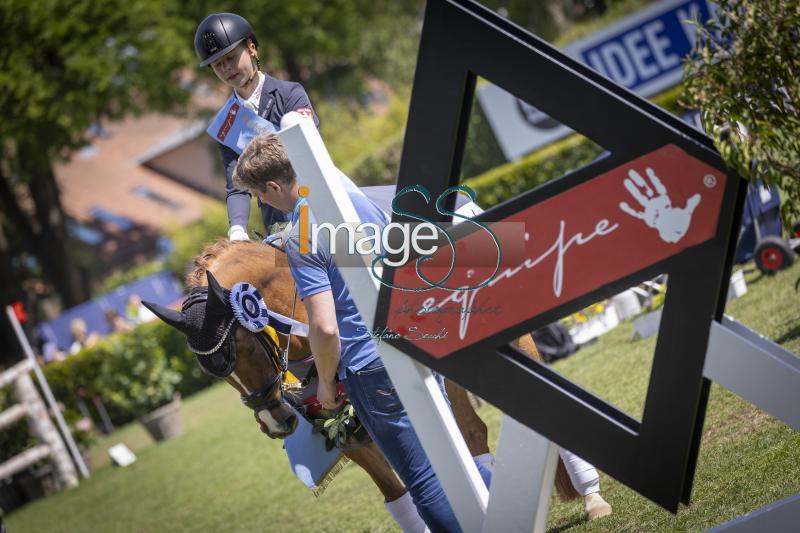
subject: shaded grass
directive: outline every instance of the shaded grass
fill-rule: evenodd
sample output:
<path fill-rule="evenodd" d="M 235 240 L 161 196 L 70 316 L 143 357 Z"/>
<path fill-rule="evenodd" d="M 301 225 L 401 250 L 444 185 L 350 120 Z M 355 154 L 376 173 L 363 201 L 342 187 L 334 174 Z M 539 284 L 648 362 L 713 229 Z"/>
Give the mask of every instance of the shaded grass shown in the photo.
<path fill-rule="evenodd" d="M 241 405 L 235 392 L 227 384 L 220 383 L 184 402 L 185 434 L 171 441 L 139 449 L 137 462 L 127 468 L 101 467 L 77 489 L 38 501 L 11 515 L 8 522 L 11 531 L 248 531 L 277 529 L 291 523 L 293 530 L 341 531 L 333 519 L 326 527 L 327 517 L 340 517 L 339 504 L 353 508 L 354 521 L 362 531 L 382 531 L 389 525 L 378 491 L 357 467 L 347 467 L 337 479 L 332 491 L 318 500 L 295 479 L 288 466 L 280 442 L 270 440 L 260 433 L 249 411 Z M 119 433 L 120 440 L 135 434 L 134 429 Z M 348 494 L 356 496 L 351 503 L 343 497 Z"/>
<path fill-rule="evenodd" d="M 602 476 L 603 493 L 616 510 L 613 516 L 591 523 L 580 521 L 580 510 L 574 504 L 554 502 L 548 524 L 553 530 L 591 531 L 700 531 L 734 518 L 758 507 L 800 491 L 800 434 L 718 385 L 712 384 L 691 505 L 681 508 L 676 517 L 606 475 Z M 576 381 L 635 417 L 641 418 L 655 343 L 655 339 L 631 340 L 633 332 L 631 323 L 626 323 L 602 337 L 599 342 L 554 365 L 554 369 Z M 756 272 L 747 272 L 748 294 L 729 302 L 725 312 L 753 329 L 773 339 L 783 339 L 783 347 L 800 354 L 800 335 L 796 334 L 800 320 L 800 298 L 792 288 L 800 272 L 800 264 L 771 278 Z"/>
<path fill-rule="evenodd" d="M 233 390 L 221 383 L 184 401 L 184 436 L 156 445 L 134 424 L 97 443 L 91 457 L 103 457 L 109 446 L 122 440 L 137 451 L 138 462 L 124 469 L 103 465 L 75 490 L 39 500 L 11 514 L 7 521 L 10 531 L 265 531 L 290 528 L 295 531 L 397 531 L 383 505 L 381 496 L 364 472 L 353 465 L 344 469 L 328 491 L 318 500 L 292 476 L 279 441 L 272 441 L 263 436 Z M 691 507 L 672 515 L 603 474 L 603 493 L 615 509 L 614 515 L 591 523 L 583 522 L 580 504 L 554 500 L 548 524 L 552 531 L 699 531 L 728 520 L 767 503 L 800 491 L 800 435 L 719 386 L 712 387 Z M 553 366 L 556 370 L 575 379 L 628 412 L 640 416 L 653 350 L 653 340 L 631 341 L 631 324 L 624 324 L 592 346 Z M 728 312 L 754 329 L 772 338 L 784 338 L 784 345 L 795 353 L 800 352 L 800 302 L 792 287 L 800 272 L 800 264 L 770 279 L 748 274 L 749 294 L 728 304 Z M 501 414 L 489 405 L 479 412 L 489 426 L 493 446 L 498 434 Z"/>

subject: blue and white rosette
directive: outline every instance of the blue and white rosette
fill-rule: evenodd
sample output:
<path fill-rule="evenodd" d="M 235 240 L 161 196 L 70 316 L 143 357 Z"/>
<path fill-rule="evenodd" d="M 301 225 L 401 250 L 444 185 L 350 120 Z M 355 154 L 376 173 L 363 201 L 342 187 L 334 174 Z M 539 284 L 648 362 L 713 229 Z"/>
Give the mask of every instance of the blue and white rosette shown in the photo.
<path fill-rule="evenodd" d="M 239 282 L 233 286 L 230 292 L 230 304 L 236 317 L 241 325 L 252 332 L 261 332 L 269 323 L 269 312 L 267 307 L 257 288 L 245 282 Z"/>
<path fill-rule="evenodd" d="M 256 333 L 264 330 L 265 326 L 271 326 L 279 333 L 286 335 L 290 334 L 308 337 L 308 325 L 302 323 L 293 319 L 269 310 L 257 288 L 246 282 L 239 282 L 233 286 L 230 292 L 229 303 L 236 317 L 241 325 L 250 331 Z"/>

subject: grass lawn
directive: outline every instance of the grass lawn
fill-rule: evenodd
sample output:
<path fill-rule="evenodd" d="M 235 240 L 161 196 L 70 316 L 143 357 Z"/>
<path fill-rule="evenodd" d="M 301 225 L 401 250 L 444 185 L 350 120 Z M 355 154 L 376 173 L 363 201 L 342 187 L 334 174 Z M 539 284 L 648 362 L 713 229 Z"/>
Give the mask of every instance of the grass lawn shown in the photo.
<path fill-rule="evenodd" d="M 155 446 L 137 425 L 132 425 L 99 442 L 90 453 L 95 472 L 77 489 L 29 504 L 6 518 L 9 532 L 106 531 L 270 531 L 280 529 L 299 531 L 396 531 L 396 527 L 384 509 L 379 492 L 360 469 L 350 465 L 318 500 L 292 476 L 280 444 L 260 434 L 249 410 L 241 405 L 235 392 L 225 384 L 219 384 L 183 402 L 185 435 Z M 554 501 L 549 520 L 551 531 L 701 531 L 772 501 L 800 491 L 800 435 L 729 392 L 714 385 L 711 394 L 691 507 L 682 508 L 675 517 L 603 474 L 603 494 L 614 507 L 615 515 L 590 523 L 583 522 L 579 503 Z M 654 347 L 654 340 L 632 341 L 632 324 L 626 323 L 601 338 L 598 342 L 553 367 L 636 417 L 640 415 Z M 795 352 L 800 354 L 800 299 L 792 286 L 800 274 L 800 262 L 791 269 L 771 278 L 748 274 L 748 294 L 728 304 L 728 313 Z M 137 452 L 138 462 L 124 469 L 109 466 L 106 456 L 108 446 L 123 441 Z M 501 414 L 489 405 L 480 411 L 490 427 L 492 441 L 498 436 Z"/>

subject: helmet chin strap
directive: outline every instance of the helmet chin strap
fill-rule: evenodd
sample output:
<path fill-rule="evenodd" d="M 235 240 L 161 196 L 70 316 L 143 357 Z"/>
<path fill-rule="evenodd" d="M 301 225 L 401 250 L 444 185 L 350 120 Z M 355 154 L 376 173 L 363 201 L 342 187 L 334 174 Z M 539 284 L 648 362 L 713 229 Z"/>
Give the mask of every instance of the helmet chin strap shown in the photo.
<path fill-rule="evenodd" d="M 252 83 L 258 74 L 258 70 L 254 68 L 253 72 L 241 88 L 242 93 L 242 91 Z M 238 92 L 236 93 L 239 94 L 241 90 L 234 89 Z M 252 89 L 255 90 L 255 87 Z M 257 82 L 256 85 L 257 87 Z"/>
<path fill-rule="evenodd" d="M 258 69 L 254 69 L 253 72 L 246 82 L 245 85 L 245 86 L 249 86 L 249 85 L 256 77 L 258 73 Z"/>
<path fill-rule="evenodd" d="M 249 86 L 252 81 L 257 77 L 260 69 L 259 68 L 260 64 L 257 55 L 251 54 L 251 63 L 254 68 L 252 73 L 244 85 L 245 87 Z"/>

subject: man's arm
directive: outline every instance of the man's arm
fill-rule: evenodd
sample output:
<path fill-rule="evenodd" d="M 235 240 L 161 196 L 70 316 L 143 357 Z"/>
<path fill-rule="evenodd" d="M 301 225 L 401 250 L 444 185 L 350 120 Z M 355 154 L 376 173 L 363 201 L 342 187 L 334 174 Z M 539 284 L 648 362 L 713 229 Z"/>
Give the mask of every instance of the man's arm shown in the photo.
<path fill-rule="evenodd" d="M 296 234 L 288 239 L 285 248 L 291 272 L 308 314 L 309 322 L 309 339 L 319 378 L 317 390 L 317 398 L 325 409 L 334 409 L 341 405 L 341 400 L 337 401 L 335 379 L 340 357 L 340 340 L 334 299 L 331 290 L 324 250 L 320 249 L 317 254 L 299 254 L 299 240 Z"/>
<path fill-rule="evenodd" d="M 309 340 L 319 376 L 319 383 L 317 393 L 317 398 L 326 409 L 334 409 L 341 405 L 342 401 L 336 398 L 335 378 L 340 356 L 340 341 L 333 297 L 330 289 L 312 295 L 303 300 L 309 317 Z"/>

